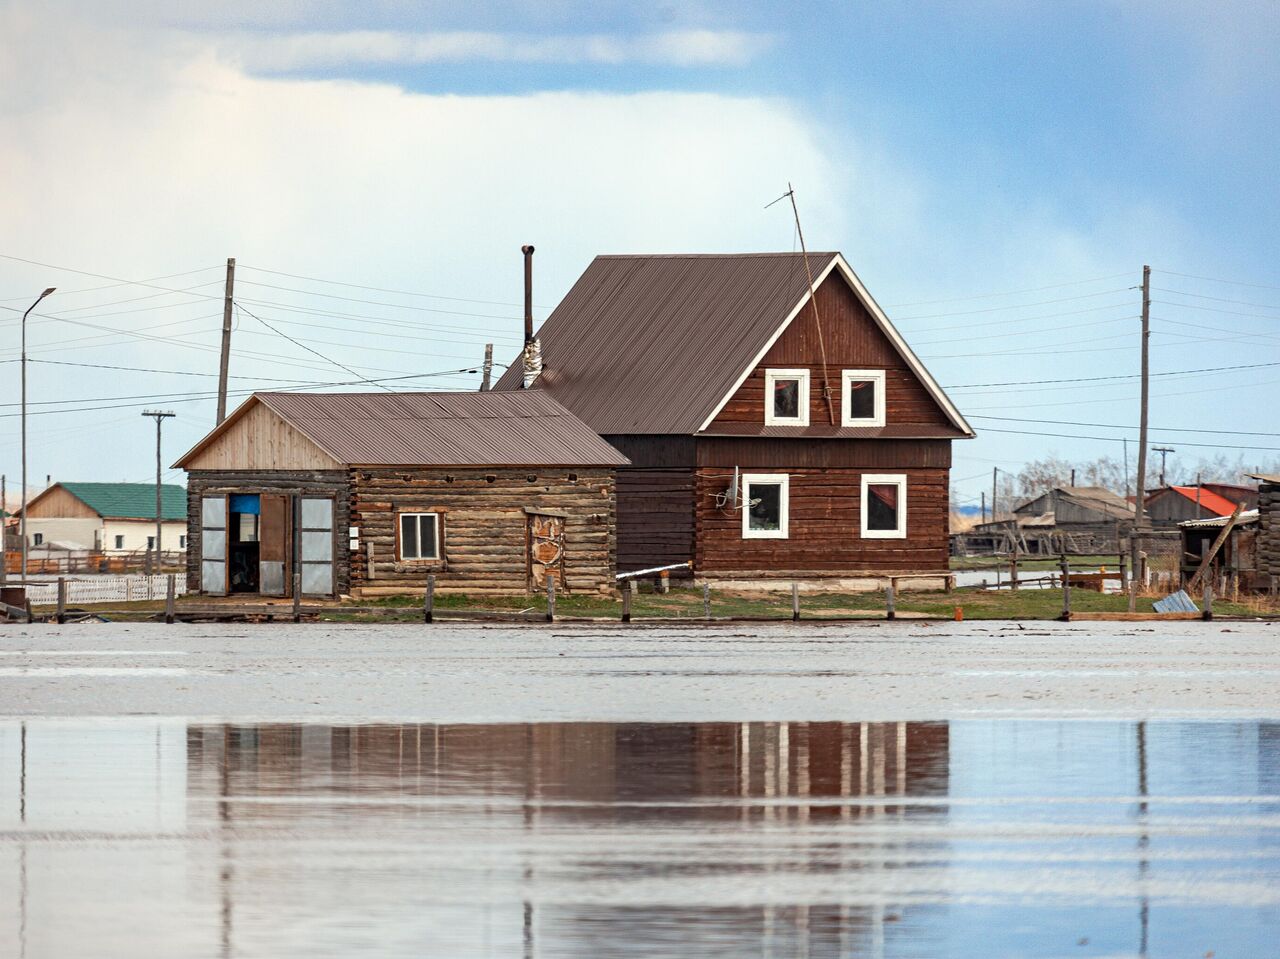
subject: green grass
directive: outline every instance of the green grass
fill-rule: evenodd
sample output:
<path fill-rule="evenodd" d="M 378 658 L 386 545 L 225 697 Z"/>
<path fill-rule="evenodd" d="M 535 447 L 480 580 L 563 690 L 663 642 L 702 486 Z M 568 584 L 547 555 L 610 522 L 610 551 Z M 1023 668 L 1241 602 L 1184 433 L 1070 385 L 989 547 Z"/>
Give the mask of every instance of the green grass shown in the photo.
<path fill-rule="evenodd" d="M 1009 564 L 1008 557 L 984 556 L 950 557 L 950 569 L 954 571 L 962 570 L 1001 569 L 1007 571 Z M 1068 561 L 1072 568 L 1096 567 L 1117 568 L 1119 560 L 1118 554 L 1069 556 Z M 1029 558 L 1020 556 L 1017 567 L 1022 571 L 1058 570 L 1060 566 L 1060 557 Z"/>

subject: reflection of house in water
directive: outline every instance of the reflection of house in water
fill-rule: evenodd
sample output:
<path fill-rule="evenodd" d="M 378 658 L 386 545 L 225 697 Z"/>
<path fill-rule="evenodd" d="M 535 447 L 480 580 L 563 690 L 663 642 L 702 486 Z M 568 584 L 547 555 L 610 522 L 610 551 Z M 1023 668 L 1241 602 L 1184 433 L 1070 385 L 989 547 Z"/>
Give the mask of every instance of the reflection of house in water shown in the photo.
<path fill-rule="evenodd" d="M 584 723 L 484 725 L 191 727 L 187 737 L 191 797 L 214 801 L 222 822 L 237 831 L 271 825 L 298 827 L 311 816 L 403 836 L 406 845 L 425 847 L 471 828 L 488 837 L 474 855 L 493 864 L 483 895 L 506 899 L 510 935 L 523 938 L 525 955 L 594 955 L 602 941 L 634 940 L 639 955 L 646 950 L 642 936 L 678 934 L 681 939 L 770 944 L 774 954 L 836 955 L 856 946 L 882 947 L 887 923 L 929 907 L 916 907 L 898 915 L 841 891 L 841 883 L 891 862 L 896 839 L 859 835 L 860 824 L 946 816 L 946 803 L 894 803 L 896 797 L 945 797 L 948 791 L 949 731 L 946 723 L 607 724 Z M 224 937 L 229 943 L 240 894 L 228 889 Z M 772 827 L 785 825 L 789 839 L 781 843 Z"/>

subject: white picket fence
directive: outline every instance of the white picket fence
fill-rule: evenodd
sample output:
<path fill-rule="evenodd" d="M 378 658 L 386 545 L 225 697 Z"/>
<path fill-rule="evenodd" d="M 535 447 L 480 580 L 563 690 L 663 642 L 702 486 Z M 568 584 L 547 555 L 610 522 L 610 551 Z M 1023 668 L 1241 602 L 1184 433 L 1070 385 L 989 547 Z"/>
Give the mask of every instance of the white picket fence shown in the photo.
<path fill-rule="evenodd" d="M 162 600 L 166 599 L 167 575 L 106 575 L 66 577 L 68 605 L 153 600 Z M 28 582 L 27 595 L 32 605 L 54 605 L 57 600 L 57 579 L 38 582 Z M 186 577 L 180 574 L 175 576 L 175 596 L 183 596 L 186 592 Z"/>

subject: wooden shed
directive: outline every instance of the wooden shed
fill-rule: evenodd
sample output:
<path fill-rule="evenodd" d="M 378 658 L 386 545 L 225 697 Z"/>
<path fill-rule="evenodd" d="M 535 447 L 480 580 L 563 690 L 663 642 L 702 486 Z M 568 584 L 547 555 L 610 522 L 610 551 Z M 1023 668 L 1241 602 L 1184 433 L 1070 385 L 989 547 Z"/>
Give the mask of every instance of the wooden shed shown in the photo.
<path fill-rule="evenodd" d="M 1172 528 L 1185 521 L 1230 516 L 1238 503 L 1246 510 L 1257 508 L 1257 490 L 1246 487 L 1235 487 L 1222 484 L 1204 484 L 1200 486 L 1169 486 L 1148 493 L 1145 502 L 1145 508 L 1148 520 L 1155 527 Z"/>
<path fill-rule="evenodd" d="M 496 387 L 514 392 L 531 382 L 571 410 L 632 460 L 618 475 L 618 564 L 623 571 L 690 562 L 697 578 L 735 581 L 800 580 L 816 585 L 901 574 L 948 575 L 949 479 L 952 440 L 973 436 L 973 431 L 839 253 L 809 254 L 815 294 L 811 294 L 806 263 L 800 254 L 598 256 L 551 314 L 525 352 L 538 360 L 530 369 L 513 362 Z"/>
<path fill-rule="evenodd" d="M 1261 571 L 1280 580 L 1280 474 L 1255 474 L 1251 477 L 1259 481 L 1258 504 L 1259 517 L 1258 566 Z"/>
<path fill-rule="evenodd" d="M 189 589 L 211 595 L 234 593 L 289 596 L 297 573 L 304 596 L 376 596 L 423 590 L 428 572 L 435 572 L 439 592 L 521 592 L 542 587 L 549 576 L 565 591 L 609 591 L 614 587 L 615 470 L 628 460 L 544 392 L 517 393 L 255 394 L 175 464 L 188 472 Z"/>
<path fill-rule="evenodd" d="M 1055 548 L 1073 552 L 1113 553 L 1119 550 L 1121 537 L 1126 536 L 1132 527 L 1134 509 L 1124 498 L 1103 487 L 1064 486 L 1051 489 L 1014 507 L 1015 517 L 1020 520 L 1052 516 L 1052 529 L 1059 543 Z"/>

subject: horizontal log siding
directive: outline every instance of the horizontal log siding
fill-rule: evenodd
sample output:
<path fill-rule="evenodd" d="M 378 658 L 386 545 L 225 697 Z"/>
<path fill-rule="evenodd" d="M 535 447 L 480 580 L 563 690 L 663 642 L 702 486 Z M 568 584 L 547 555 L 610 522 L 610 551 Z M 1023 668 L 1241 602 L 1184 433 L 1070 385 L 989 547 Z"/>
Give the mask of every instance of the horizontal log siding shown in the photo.
<path fill-rule="evenodd" d="M 351 469 L 351 523 L 360 529 L 360 548 L 352 559 L 351 586 L 365 595 L 423 590 L 427 573 L 434 570 L 439 592 L 518 593 L 527 591 L 525 507 L 566 514 L 565 588 L 572 592 L 607 591 L 614 587 L 616 489 L 612 470 L 560 467 L 517 469 Z M 440 512 L 444 513 L 443 558 L 436 562 L 402 562 L 396 559 L 396 515 L 401 512 Z M 372 542 L 375 554 L 375 577 L 368 576 L 367 549 Z"/>
<path fill-rule="evenodd" d="M 693 559 L 694 524 L 694 469 L 644 469 L 624 468 L 617 472 L 617 516 L 618 570 L 625 572 L 685 562 Z"/>
<path fill-rule="evenodd" d="M 786 472 L 792 468 L 856 468 L 874 472 L 899 472 L 906 468 L 950 468 L 952 460 L 952 441 L 919 439 L 841 439 L 819 440 L 764 438 L 699 438 L 697 442 L 697 466 L 702 467 L 737 467 L 757 472 Z"/>
<path fill-rule="evenodd" d="M 834 272 L 818 289 L 817 297 L 824 339 L 827 371 L 835 405 L 835 422 L 839 425 L 843 369 L 884 369 L 886 373 L 886 434 L 897 424 L 936 426 L 942 431 L 955 431 L 952 424 L 841 277 Z M 708 433 L 733 423 L 764 423 L 765 373 L 767 369 L 808 369 L 810 373 L 809 424 L 831 424 L 830 417 L 822 390 L 823 350 L 819 343 L 812 308 L 807 307 L 801 311 L 708 427 Z M 796 426 L 796 432 L 803 436 L 804 428 Z"/>
<path fill-rule="evenodd" d="M 274 493 L 316 495 L 333 495 L 335 499 L 334 534 L 335 569 L 339 594 L 347 593 L 350 588 L 348 553 L 349 499 L 347 495 L 347 474 L 345 470 L 299 471 L 215 471 L 189 470 L 188 475 L 188 535 L 187 562 L 188 591 L 199 592 L 201 547 L 200 500 L 204 494 L 225 493 Z"/>
<path fill-rule="evenodd" d="M 1280 576 L 1280 485 L 1270 484 L 1262 484 L 1260 488 L 1259 500 L 1260 528 L 1257 545 L 1257 561 L 1260 572 Z"/>
<path fill-rule="evenodd" d="M 948 564 L 948 470 L 944 468 L 788 468 L 775 465 L 767 471 L 789 474 L 789 537 L 785 539 L 743 539 L 741 510 L 718 510 L 714 498 L 727 487 L 724 468 L 699 468 L 697 476 L 697 574 L 710 578 L 771 575 L 848 576 L 863 573 L 946 571 Z M 860 532 L 860 483 L 863 472 L 902 473 L 907 476 L 907 539 L 862 539 Z"/>

